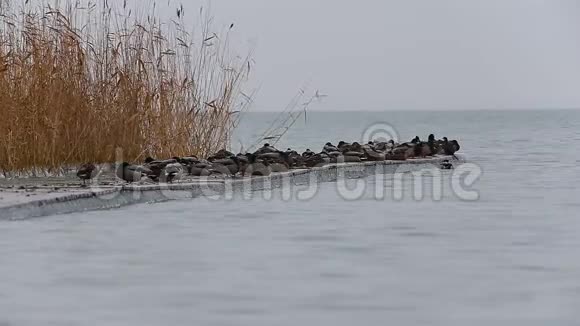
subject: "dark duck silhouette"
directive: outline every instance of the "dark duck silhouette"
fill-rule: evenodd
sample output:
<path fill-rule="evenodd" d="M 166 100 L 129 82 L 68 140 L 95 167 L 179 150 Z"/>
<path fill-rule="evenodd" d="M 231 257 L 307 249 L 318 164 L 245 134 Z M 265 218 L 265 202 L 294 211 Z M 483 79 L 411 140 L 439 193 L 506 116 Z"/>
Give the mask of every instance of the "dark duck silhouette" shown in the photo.
<path fill-rule="evenodd" d="M 317 153 L 315 153 L 309 149 L 306 149 L 306 151 L 302 153 L 302 157 L 305 159 L 307 159 L 315 155 Z"/>
<path fill-rule="evenodd" d="M 150 169 L 144 166 L 136 165 L 132 165 L 126 162 L 123 162 L 117 167 L 116 174 L 117 177 L 129 183 L 141 181 L 144 177 L 148 177 L 153 179 L 155 173 Z"/>
<path fill-rule="evenodd" d="M 253 153 L 247 153 L 245 156 L 247 160 L 241 161 L 240 173 L 241 171 L 242 176 L 248 175 L 255 176 L 267 176 L 271 174 L 271 170 L 268 161 L 262 159 Z"/>
<path fill-rule="evenodd" d="M 144 167 L 149 169 L 151 172 L 148 176 L 155 182 L 161 181 L 165 181 L 169 183 L 172 183 L 176 176 L 180 174 L 182 170 L 182 166 L 179 162 L 179 158 L 175 158 L 167 160 L 156 160 L 151 157 L 147 157 L 145 160 L 145 164 Z"/>
<path fill-rule="evenodd" d="M 227 159 L 233 156 L 235 156 L 235 154 L 224 149 L 222 149 L 213 155 L 208 158 L 208 161 L 213 162 L 213 161 Z"/>
<path fill-rule="evenodd" d="M 373 146 L 371 144 L 367 144 L 367 145 L 362 146 L 362 148 L 364 152 L 364 156 L 366 160 L 371 161 L 384 161 L 386 158 L 386 153 L 375 150 Z"/>
<path fill-rule="evenodd" d="M 404 143 L 399 145 L 398 145 L 391 150 L 387 155 L 387 159 L 390 160 L 406 160 L 414 155 L 414 148 L 413 144 L 408 143 Z"/>
<path fill-rule="evenodd" d="M 454 168 L 453 164 L 448 160 L 444 160 L 440 165 L 441 169 L 445 170 L 449 170 Z"/>
<path fill-rule="evenodd" d="M 343 142 L 345 141 L 340 141 L 337 146 L 338 150 L 342 152 L 349 151 L 350 149 L 351 144 L 349 143 Z"/>
<path fill-rule="evenodd" d="M 332 160 L 328 154 L 324 153 L 317 153 L 319 154 L 314 154 L 306 158 L 305 159 L 304 164 L 305 166 L 310 168 L 315 167 L 326 165 L 332 163 Z"/>
<path fill-rule="evenodd" d="M 460 150 L 461 147 L 460 147 L 459 143 L 455 140 L 449 141 L 446 136 L 445 138 L 444 136 L 442 146 L 444 154 L 450 156 L 455 156 L 455 153 Z"/>
<path fill-rule="evenodd" d="M 346 156 L 353 156 L 364 157 L 364 153 L 363 146 L 362 146 L 357 142 L 355 142 L 351 144 L 343 144 L 343 146 L 339 147 L 340 151 Z"/>
<path fill-rule="evenodd" d="M 415 143 L 413 149 L 413 156 L 417 158 L 423 158 L 430 155 L 431 152 L 428 143 L 423 142 L 419 142 Z"/>
<path fill-rule="evenodd" d="M 208 161 L 204 160 L 200 160 L 199 162 L 194 163 L 190 165 L 188 165 L 188 174 L 192 176 L 201 177 L 209 176 L 211 173 L 210 168 L 211 170 L 212 164 Z"/>
<path fill-rule="evenodd" d="M 286 172 L 294 165 L 289 152 L 285 152 L 277 151 L 279 152 L 274 152 L 257 155 L 257 159 L 258 159 L 267 164 L 271 171 L 272 172 Z"/>
<path fill-rule="evenodd" d="M 288 148 L 286 152 L 285 152 L 288 158 L 289 164 L 291 169 L 292 168 L 303 167 L 304 165 L 304 160 L 302 156 L 297 152 L 289 148 Z"/>
<path fill-rule="evenodd" d="M 429 148 L 430 153 L 428 154 L 431 156 L 438 154 L 439 150 L 437 142 L 434 134 L 430 134 L 428 138 L 427 144 Z"/>
<path fill-rule="evenodd" d="M 211 174 L 218 174 L 226 176 L 233 177 L 239 172 L 242 164 L 239 156 L 232 156 L 225 159 L 218 160 L 211 162 L 211 166 L 209 170 Z"/>
<path fill-rule="evenodd" d="M 279 152 L 276 148 L 272 146 L 268 143 L 267 142 L 264 146 L 257 150 L 252 154 L 257 155 L 259 155 L 276 152 Z"/>
<path fill-rule="evenodd" d="M 97 175 L 97 170 L 95 165 L 91 163 L 85 163 L 87 164 L 83 164 L 78 170 L 77 173 L 77 177 L 79 177 L 83 182 L 83 186 L 86 186 L 86 182 L 87 180 L 91 180 L 93 178 Z"/>
<path fill-rule="evenodd" d="M 194 165 L 200 162 L 200 160 L 195 156 L 191 156 L 187 157 L 175 157 L 174 159 L 182 166 L 182 170 L 188 174 L 191 174 L 191 170 Z"/>
<path fill-rule="evenodd" d="M 334 153 L 338 152 L 340 153 L 339 149 L 331 143 L 329 141 L 328 144 L 327 142 L 323 148 L 323 152 L 328 153 Z"/>

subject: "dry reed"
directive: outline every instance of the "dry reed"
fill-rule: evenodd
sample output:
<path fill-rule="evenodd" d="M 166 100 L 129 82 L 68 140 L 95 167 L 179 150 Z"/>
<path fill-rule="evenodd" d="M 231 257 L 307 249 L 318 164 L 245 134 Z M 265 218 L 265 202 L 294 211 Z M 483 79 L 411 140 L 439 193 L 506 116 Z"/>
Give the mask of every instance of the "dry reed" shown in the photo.
<path fill-rule="evenodd" d="M 250 71 L 250 57 L 233 57 L 228 49 L 229 29 L 220 35 L 211 32 L 211 18 L 200 10 L 200 27 L 196 34 L 186 33 L 183 21 L 183 10 L 179 9 L 176 18 L 164 24 L 153 8 L 151 14 L 136 17 L 124 3 L 117 2 L 119 7 L 110 7 L 107 1 L 79 3 L 73 2 L 33 5 L 27 1 L 18 4 L 5 0 L 0 0 L 0 171 L 26 171 L 41 169 L 56 172 L 63 167 L 88 162 L 102 163 L 115 161 L 115 152 L 121 149 L 125 160 L 138 161 L 148 155 L 163 158 L 179 155 L 205 155 L 227 146 L 232 128 L 236 122 L 236 112 L 249 103 L 243 96 L 241 88 Z"/>

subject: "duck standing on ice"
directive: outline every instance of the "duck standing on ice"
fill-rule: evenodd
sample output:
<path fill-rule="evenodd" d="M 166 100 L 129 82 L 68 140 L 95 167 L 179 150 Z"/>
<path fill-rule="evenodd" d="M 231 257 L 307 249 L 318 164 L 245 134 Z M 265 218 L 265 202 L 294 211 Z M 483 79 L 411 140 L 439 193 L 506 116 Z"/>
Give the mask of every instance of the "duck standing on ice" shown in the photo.
<path fill-rule="evenodd" d="M 82 165 L 79 169 L 77 173 L 77 177 L 79 177 L 83 182 L 83 186 L 86 186 L 86 180 L 90 180 L 96 176 L 98 171 L 97 170 L 95 165 L 91 163 L 87 163 Z"/>

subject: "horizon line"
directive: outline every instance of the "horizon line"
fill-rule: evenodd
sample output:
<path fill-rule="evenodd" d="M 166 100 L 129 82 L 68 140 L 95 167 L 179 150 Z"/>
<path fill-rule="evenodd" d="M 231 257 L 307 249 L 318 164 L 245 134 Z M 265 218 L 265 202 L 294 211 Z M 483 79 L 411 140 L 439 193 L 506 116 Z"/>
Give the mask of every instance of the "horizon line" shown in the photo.
<path fill-rule="evenodd" d="M 377 112 L 475 112 L 488 111 L 493 112 L 504 111 L 520 111 L 518 112 L 526 111 L 571 111 L 580 110 L 580 107 L 545 108 L 541 108 L 485 108 L 463 109 L 384 109 L 380 110 L 364 109 L 360 110 L 348 109 L 316 109 L 306 110 L 310 113 L 351 113 L 370 112 L 368 113 Z M 259 110 L 253 110 L 250 108 L 243 113 L 251 112 L 258 113 L 281 113 L 283 110 L 278 111 L 269 109 L 265 110 L 257 109 Z"/>

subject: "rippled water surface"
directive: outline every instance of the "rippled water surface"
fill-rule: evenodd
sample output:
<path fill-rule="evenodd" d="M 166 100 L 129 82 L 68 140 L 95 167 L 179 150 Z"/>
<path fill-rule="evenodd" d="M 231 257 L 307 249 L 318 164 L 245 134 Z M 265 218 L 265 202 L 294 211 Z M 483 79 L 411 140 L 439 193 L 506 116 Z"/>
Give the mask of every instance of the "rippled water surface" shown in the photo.
<path fill-rule="evenodd" d="M 231 201 L 199 199 L 14 222 L 0 222 L 0 325 L 354 325 L 577 325 L 580 318 L 580 169 L 580 111 L 496 112 L 367 113 L 313 114 L 290 131 L 283 146 L 299 144 L 317 150 L 326 140 L 359 139 L 364 129 L 376 122 L 391 122 L 405 139 L 431 132 L 459 139 L 470 162 L 480 165 L 485 173 L 472 189 L 479 191 L 479 201 L 462 201 L 449 190 L 450 173 L 444 174 L 443 201 L 413 200 L 409 186 L 402 201 L 392 199 L 393 176 L 384 176 L 385 199 L 376 200 L 377 177 L 365 179 L 367 192 L 356 201 L 345 201 L 333 183 L 319 185 L 316 196 L 309 201 L 265 199 L 263 194 L 253 194 L 252 199 Z M 255 138 L 273 116 L 265 114 L 247 115 L 237 135 L 243 139 Z"/>

